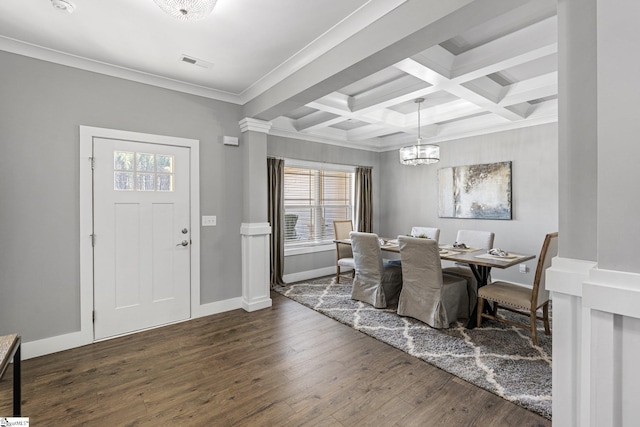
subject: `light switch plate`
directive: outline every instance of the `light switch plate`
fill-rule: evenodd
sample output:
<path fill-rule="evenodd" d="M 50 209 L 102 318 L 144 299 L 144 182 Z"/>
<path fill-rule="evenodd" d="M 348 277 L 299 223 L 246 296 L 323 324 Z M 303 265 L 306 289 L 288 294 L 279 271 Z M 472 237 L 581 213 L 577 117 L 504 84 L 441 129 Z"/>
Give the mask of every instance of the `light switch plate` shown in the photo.
<path fill-rule="evenodd" d="M 522 273 L 527 273 L 528 269 L 526 264 L 519 264 L 519 272 Z"/>
<path fill-rule="evenodd" d="M 202 216 L 202 226 L 216 226 L 217 220 L 216 216 Z"/>

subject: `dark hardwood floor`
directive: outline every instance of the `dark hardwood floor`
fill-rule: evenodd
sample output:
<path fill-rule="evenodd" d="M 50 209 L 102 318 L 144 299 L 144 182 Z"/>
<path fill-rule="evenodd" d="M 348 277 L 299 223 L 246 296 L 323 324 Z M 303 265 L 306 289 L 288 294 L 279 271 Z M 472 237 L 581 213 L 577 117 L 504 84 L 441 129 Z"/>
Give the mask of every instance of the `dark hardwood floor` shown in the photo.
<path fill-rule="evenodd" d="M 237 310 L 164 327 L 29 360 L 23 361 L 23 416 L 29 416 L 31 426 L 77 425 L 96 426 L 364 426 L 550 426 L 551 422 L 411 356 L 274 293 L 272 308 L 250 313 Z M 0 416 L 10 416 L 12 408 L 12 373 L 10 368 L 0 383 Z"/>

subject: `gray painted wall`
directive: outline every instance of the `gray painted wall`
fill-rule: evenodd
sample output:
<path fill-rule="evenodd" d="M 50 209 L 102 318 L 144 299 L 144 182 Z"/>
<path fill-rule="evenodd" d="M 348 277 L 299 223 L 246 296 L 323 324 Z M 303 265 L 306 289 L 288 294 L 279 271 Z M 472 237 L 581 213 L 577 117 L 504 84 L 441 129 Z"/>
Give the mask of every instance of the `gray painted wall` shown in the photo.
<path fill-rule="evenodd" d="M 294 139 L 268 135 L 267 156 L 337 164 L 343 164 L 357 166 L 367 166 L 372 167 L 372 174 L 374 185 L 373 191 L 374 209 L 373 227 L 376 232 L 380 222 L 380 210 L 378 209 L 380 197 L 380 182 L 379 153 L 341 147 L 333 145 L 321 144 Z M 289 274 L 319 269 L 335 265 L 336 259 L 335 250 L 331 251 L 289 256 L 285 257 L 284 275 Z"/>
<path fill-rule="evenodd" d="M 380 233 L 387 236 L 409 233 L 412 226 L 428 226 L 441 228 L 440 243 L 454 243 L 458 229 L 471 229 L 493 231 L 495 235 L 494 246 L 518 253 L 538 254 L 546 233 L 558 230 L 558 146 L 557 123 L 539 126 L 440 143 L 441 151 L 441 160 L 438 164 L 412 167 L 400 165 L 397 150 L 382 153 L 380 179 Z M 446 167 L 499 162 L 512 161 L 512 220 L 485 220 L 438 218 L 438 197 L 437 170 Z M 519 274 L 517 266 L 506 270 L 493 269 L 491 277 L 532 285 L 537 260 L 527 261 L 529 273 Z"/>
<path fill-rule="evenodd" d="M 241 296 L 241 255 L 240 228 L 242 213 L 242 164 L 239 148 L 222 145 L 222 135 L 239 136 L 240 107 L 235 105 L 79 70 L 0 51 L 0 181 L 0 335 L 20 331 L 25 342 L 80 331 L 79 233 L 79 126 L 84 125 L 196 139 L 200 140 L 200 164 L 201 214 L 217 215 L 218 226 L 201 228 L 201 302 L 207 303 Z"/>
<path fill-rule="evenodd" d="M 596 36 L 596 21 L 595 16 L 596 0 L 573 1 L 559 0 L 558 5 L 558 26 L 563 30 L 558 32 L 558 43 L 560 52 L 558 65 L 559 107 L 559 164 L 563 166 L 559 171 L 559 255 L 564 258 L 596 261 L 598 254 L 598 239 L 596 231 L 598 224 L 598 172 L 598 112 Z M 620 114 L 619 109 L 612 105 L 612 114 Z M 621 81 L 614 77 L 614 81 Z"/>
<path fill-rule="evenodd" d="M 207 303 L 241 296 L 241 245 L 239 231 L 243 212 L 242 193 L 242 148 L 222 145 L 222 135 L 239 136 L 240 107 L 235 105 L 79 70 L 0 51 L 0 142 L 3 154 L 0 160 L 0 239 L 0 334 L 20 331 L 25 342 L 74 332 L 80 330 L 79 232 L 79 126 L 84 125 L 190 138 L 200 140 L 201 215 L 218 215 L 218 226 L 201 228 L 201 302 Z M 396 151 L 377 153 L 268 135 L 267 155 L 314 161 L 374 167 L 374 231 L 389 236 L 407 232 L 411 226 L 436 224 L 442 229 L 441 241 L 452 241 L 458 228 L 489 228 L 497 233 L 496 245 L 515 251 L 537 253 L 544 233 L 557 229 L 557 125 L 546 125 L 533 128 L 442 143 L 442 161 L 435 167 L 407 168 L 398 164 Z M 437 219 L 436 167 L 499 161 L 513 160 L 514 180 L 514 221 L 485 221 Z M 293 256 L 285 259 L 285 274 L 317 269 L 334 265 L 336 255 L 332 252 Z M 525 276 L 510 270 L 505 278 L 526 283 L 531 281 L 532 272 Z"/>
<path fill-rule="evenodd" d="M 637 176 L 638 160 L 640 156 L 638 108 L 637 104 L 640 97 L 640 82 L 638 78 L 640 67 L 638 25 L 637 19 L 640 14 L 640 2 L 627 0 L 621 3 L 609 4 L 605 1 L 597 1 L 597 137 L 598 181 L 597 192 L 591 195 L 597 202 L 597 239 L 598 269 L 640 273 L 640 263 L 637 248 L 640 237 L 640 222 L 637 217 L 640 206 L 640 187 Z M 567 211 L 565 218 L 569 220 L 583 212 Z M 571 183 L 576 185 L 575 178 Z"/>
<path fill-rule="evenodd" d="M 558 128 L 556 123 L 441 143 L 441 162 L 432 166 L 410 167 L 399 165 L 397 150 L 380 153 L 374 153 L 272 136 L 268 137 L 268 155 L 315 161 L 374 166 L 374 231 L 383 236 L 395 236 L 409 232 L 413 225 L 434 226 L 441 228 L 441 243 L 453 242 L 458 229 L 464 228 L 486 230 L 496 232 L 495 245 L 513 252 L 538 254 L 545 234 L 558 230 Z M 495 162 L 512 161 L 513 221 L 503 221 L 438 218 L 437 179 L 437 168 Z M 285 258 L 285 274 L 307 271 L 335 265 L 335 252 L 330 252 L 290 256 Z M 532 285 L 537 260 L 527 261 L 529 272 L 525 274 L 519 273 L 517 267 L 506 270 L 494 270 L 491 277 Z"/>

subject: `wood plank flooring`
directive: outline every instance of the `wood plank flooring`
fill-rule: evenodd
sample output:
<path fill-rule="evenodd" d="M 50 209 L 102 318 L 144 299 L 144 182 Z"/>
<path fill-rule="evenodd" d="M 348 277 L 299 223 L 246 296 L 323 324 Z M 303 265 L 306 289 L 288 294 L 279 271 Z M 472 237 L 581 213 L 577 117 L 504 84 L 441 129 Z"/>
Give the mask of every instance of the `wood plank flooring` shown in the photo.
<path fill-rule="evenodd" d="M 33 426 L 129 426 L 472 426 L 551 426 L 551 422 L 447 373 L 273 292 L 273 308 L 250 313 L 237 310 L 131 335 L 29 360 L 23 362 L 23 412 Z M 11 373 L 10 369 L 0 383 L 0 416 L 10 416 L 12 408 Z"/>

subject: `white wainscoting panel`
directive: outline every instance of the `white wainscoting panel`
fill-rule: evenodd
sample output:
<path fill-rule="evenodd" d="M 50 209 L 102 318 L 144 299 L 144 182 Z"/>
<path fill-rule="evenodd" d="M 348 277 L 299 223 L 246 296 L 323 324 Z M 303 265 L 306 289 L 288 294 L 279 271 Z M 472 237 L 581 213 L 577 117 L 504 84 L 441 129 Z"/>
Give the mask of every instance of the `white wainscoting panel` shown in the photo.
<path fill-rule="evenodd" d="M 636 426 L 640 415 L 638 400 L 640 393 L 640 367 L 637 361 L 640 350 L 640 274 L 598 269 L 596 263 L 559 258 L 554 258 L 552 265 L 547 271 L 547 286 L 553 295 L 553 425 L 590 427 L 613 426 Z"/>

